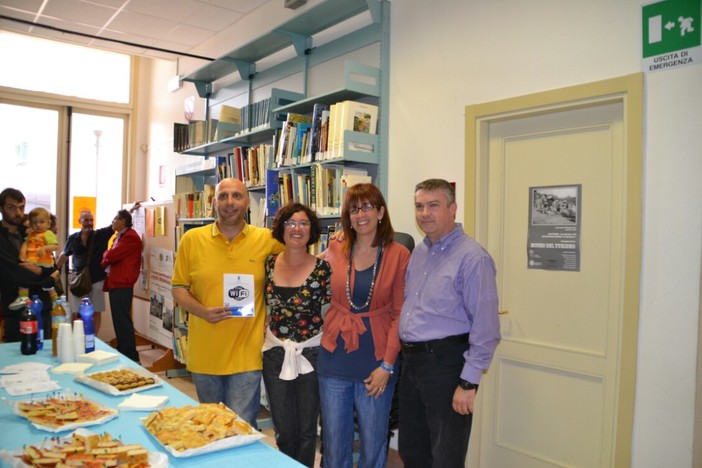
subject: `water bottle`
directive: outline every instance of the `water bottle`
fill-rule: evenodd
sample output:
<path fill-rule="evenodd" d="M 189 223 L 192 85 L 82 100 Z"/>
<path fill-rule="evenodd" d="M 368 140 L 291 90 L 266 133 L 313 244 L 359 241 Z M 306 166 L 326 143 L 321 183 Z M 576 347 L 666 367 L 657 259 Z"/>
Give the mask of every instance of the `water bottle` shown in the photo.
<path fill-rule="evenodd" d="M 70 301 L 65 297 L 67 296 L 61 296 L 61 304 L 66 312 L 66 317 L 65 322 L 69 324 L 73 323 L 73 319 L 78 317 L 73 317 L 73 310 L 71 309 L 71 305 Z"/>
<path fill-rule="evenodd" d="M 65 322 L 69 324 L 71 324 L 74 318 L 72 314 L 72 310 L 70 302 L 67 299 L 65 295 L 61 295 L 60 298 L 62 302 L 62 305 L 65 311 L 66 315 Z"/>
<path fill-rule="evenodd" d="M 37 318 L 37 325 L 38 329 L 37 334 L 37 351 L 43 350 L 44 344 L 44 338 L 43 315 L 43 303 L 37 295 L 32 295 L 32 309 Z"/>
<path fill-rule="evenodd" d="M 85 335 L 85 353 L 89 353 L 95 351 L 95 330 L 93 318 L 94 312 L 94 307 L 90 302 L 89 298 L 85 297 L 81 301 L 79 312 L 83 323 Z"/>
<path fill-rule="evenodd" d="M 59 298 L 56 303 L 51 312 L 52 340 L 52 355 L 57 357 L 58 353 L 58 329 L 60 324 L 66 322 L 66 312 L 63 306 L 63 299 Z"/>
<path fill-rule="evenodd" d="M 32 355 L 37 353 L 37 342 L 38 328 L 37 317 L 32 310 L 31 303 L 28 301 L 24 308 L 23 312 L 21 314 L 19 323 L 21 338 L 21 353 L 24 355 Z"/>

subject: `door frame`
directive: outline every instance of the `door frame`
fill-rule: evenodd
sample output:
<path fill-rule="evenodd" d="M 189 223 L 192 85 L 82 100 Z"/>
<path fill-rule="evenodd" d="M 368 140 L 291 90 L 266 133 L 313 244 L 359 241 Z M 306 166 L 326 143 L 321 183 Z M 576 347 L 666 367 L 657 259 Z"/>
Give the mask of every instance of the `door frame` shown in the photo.
<path fill-rule="evenodd" d="M 587 107 L 597 104 L 619 102 L 623 105 L 624 139 L 625 194 L 624 233 L 623 307 L 619 355 L 614 450 L 612 466 L 630 466 L 635 397 L 642 238 L 643 125 L 643 73 L 636 74 L 496 101 L 466 106 L 465 154 L 464 230 L 483 244 L 487 241 L 488 161 L 489 128 L 492 123 L 537 115 L 549 112 Z M 479 417 L 474 419 L 474 424 L 482 424 Z M 472 441 L 472 445 L 479 444 L 479 440 Z"/>

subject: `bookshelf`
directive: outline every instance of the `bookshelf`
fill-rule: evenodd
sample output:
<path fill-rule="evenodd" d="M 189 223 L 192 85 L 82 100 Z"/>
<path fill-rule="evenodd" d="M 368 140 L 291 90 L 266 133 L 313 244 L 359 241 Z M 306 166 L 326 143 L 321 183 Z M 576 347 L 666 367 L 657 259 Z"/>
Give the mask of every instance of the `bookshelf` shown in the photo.
<path fill-rule="evenodd" d="M 380 12 L 380 4 L 386 2 L 375 0 L 327 0 L 296 16 L 275 28 L 254 39 L 248 43 L 229 52 L 185 77 L 183 81 L 189 81 L 194 83 L 200 97 L 207 97 L 212 94 L 212 82 L 238 71 L 243 81 L 254 78 L 256 71 L 256 63 L 262 59 L 270 56 L 290 46 L 294 47 L 298 55 L 304 55 L 312 48 L 312 36 L 336 25 L 371 8 L 377 16 Z"/>
<path fill-rule="evenodd" d="M 267 157 L 264 171 L 266 177 L 262 184 L 248 184 L 252 204 L 269 201 L 278 179 L 286 175 L 290 176 L 292 192 L 301 194 L 301 183 L 320 171 L 333 172 L 340 181 L 344 173 L 355 170 L 367 173 L 385 194 L 387 186 L 387 165 L 389 38 L 390 4 L 388 0 L 326 0 L 312 6 L 280 25 L 185 76 L 184 81 L 193 83 L 200 97 L 206 99 L 206 121 L 211 121 L 210 112 L 225 100 L 211 106 L 210 102 L 221 98 L 213 88 L 214 82 L 238 72 L 241 80 L 226 86 L 224 96 L 246 95 L 246 111 L 242 113 L 242 132 L 226 138 L 177 149 L 174 140 L 174 152 L 204 157 L 201 165 L 195 164 L 176 173 L 176 190 L 197 190 L 213 178 L 218 181 L 223 175 L 217 168 L 223 163 L 228 164 L 231 176 L 242 176 L 243 167 L 238 160 L 240 154 L 255 145 L 270 144 L 276 151 L 280 133 L 289 113 L 312 114 L 315 103 L 329 105 L 347 101 L 369 102 L 378 107 L 376 134 L 347 131 L 343 134 L 344 147 L 339 151 L 313 160 L 275 167 Z M 343 60 L 343 77 L 336 76 L 343 84 L 314 95 L 308 95 L 310 70 L 332 60 Z M 372 24 L 358 26 L 321 45 L 314 44 L 313 37 L 361 14 L 369 14 Z M 174 349 L 176 360 L 183 362 L 187 353 L 187 312 L 177 307 L 174 334 Z M 258 62 L 290 46 L 294 48 L 296 56 L 263 70 L 256 70 Z M 348 58 L 355 50 L 379 45 L 377 62 L 370 65 Z M 339 225 L 339 214 L 333 210 L 319 209 L 317 214 L 330 232 Z M 295 74 L 303 76 L 299 89 L 280 89 L 272 86 Z M 182 218 L 178 220 L 183 232 L 187 227 L 212 222 L 211 218 L 199 219 Z M 270 97 L 253 102 L 253 90 L 269 87 Z M 340 195 L 344 189 L 338 185 L 335 194 Z M 292 198 L 305 201 L 300 194 Z M 254 115 L 263 115 L 263 121 L 258 120 Z"/>
<path fill-rule="evenodd" d="M 386 0 L 325 0 L 309 8 L 280 25 L 185 76 L 183 80 L 194 84 L 200 97 L 207 99 L 206 120 L 211 112 L 210 99 L 218 96 L 213 87 L 214 82 L 238 72 L 242 80 L 226 87 L 227 91 L 241 91 L 248 94 L 248 107 L 254 107 L 262 101 L 252 102 L 252 90 L 257 82 L 267 84 L 276 82 L 296 73 L 302 74 L 303 80 L 300 92 L 272 88 L 265 108 L 266 121 L 262 126 L 244 123 L 245 129 L 237 135 L 180 150 L 182 154 L 197 155 L 206 157 L 227 155 L 235 148 L 270 142 L 274 145 L 288 113 L 310 114 L 316 103 L 332 104 L 349 100 L 364 100 L 375 103 L 379 109 L 377 131 L 374 136 L 349 131 L 343 134 L 344 145 L 343 156 L 318 162 L 322 164 L 362 165 L 367 168 L 381 191 L 386 192 L 387 182 L 387 118 L 388 92 L 390 3 Z M 316 66 L 374 44 L 379 44 L 378 66 L 369 66 L 350 60 L 344 61 L 343 85 L 314 96 L 307 96 L 308 72 Z M 349 19 L 364 13 L 370 14 L 372 24 L 358 27 L 324 44 L 315 45 L 313 36 L 329 30 Z M 296 56 L 264 70 L 256 70 L 258 62 L 290 46 L 294 48 Z M 311 161 L 290 167 L 267 167 L 266 169 L 284 170 L 294 174 L 310 172 Z M 249 188 L 253 196 L 265 196 L 264 185 Z M 354 151 L 353 145 L 371 147 L 371 151 Z"/>

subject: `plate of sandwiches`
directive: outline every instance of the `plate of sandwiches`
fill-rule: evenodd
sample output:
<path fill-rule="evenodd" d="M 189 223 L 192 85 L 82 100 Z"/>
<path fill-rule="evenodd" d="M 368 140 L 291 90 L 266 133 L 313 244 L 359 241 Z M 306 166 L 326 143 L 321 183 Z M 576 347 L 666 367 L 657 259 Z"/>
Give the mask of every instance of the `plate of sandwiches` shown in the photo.
<path fill-rule="evenodd" d="M 66 392 L 40 399 L 25 400 L 15 403 L 15 413 L 29 420 L 36 428 L 51 432 L 59 432 L 76 429 L 80 427 L 101 424 L 110 420 L 118 415 L 118 410 L 107 407 L 86 398 L 82 395 L 72 392 Z"/>
<path fill-rule="evenodd" d="M 143 467 L 164 468 L 168 467 L 168 458 L 166 454 L 161 452 L 149 452 L 139 444 L 133 444 L 114 438 L 108 433 L 97 434 L 84 429 L 79 429 L 65 437 L 46 439 L 38 444 L 31 445 L 27 444 L 22 449 L 14 451 L 0 451 L 0 460 L 14 468 L 33 467 L 53 467 L 57 468 L 72 467 Z"/>
<path fill-rule="evenodd" d="M 129 394 L 140 391 L 160 386 L 162 385 L 162 381 L 159 377 L 143 368 L 131 368 L 122 366 L 107 371 L 103 371 L 86 374 L 82 373 L 75 376 L 74 380 L 87 385 L 108 394 L 117 396 Z"/>
<path fill-rule="evenodd" d="M 261 433 L 255 430 L 252 426 L 223 404 L 208 404 L 204 403 L 197 406 L 168 407 L 150 414 L 142 420 L 144 427 L 173 457 L 188 457 L 223 450 L 234 447 L 251 444 L 265 436 Z"/>

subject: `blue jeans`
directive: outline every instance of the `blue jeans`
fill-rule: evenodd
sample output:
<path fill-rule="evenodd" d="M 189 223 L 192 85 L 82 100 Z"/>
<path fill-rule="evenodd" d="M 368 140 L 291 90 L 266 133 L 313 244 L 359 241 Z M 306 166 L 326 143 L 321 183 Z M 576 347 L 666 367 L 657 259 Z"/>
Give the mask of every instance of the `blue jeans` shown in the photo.
<path fill-rule="evenodd" d="M 431 351 L 412 354 L 403 353 L 399 392 L 399 452 L 405 468 L 464 468 L 472 421 L 472 415 L 460 415 L 453 410 L 452 403 L 454 393 L 458 385 L 464 362 L 463 354 L 468 345 L 459 343 Z"/>
<path fill-rule="evenodd" d="M 261 371 L 252 371 L 226 375 L 216 375 L 192 373 L 193 381 L 196 387 L 198 399 L 201 403 L 223 403 L 255 428 L 257 428 L 256 422 L 260 408 L 260 393 Z"/>
<path fill-rule="evenodd" d="M 319 376 L 319 380 L 323 434 L 323 461 L 325 467 L 338 468 L 353 468 L 354 412 L 357 419 L 360 442 L 360 457 L 357 468 L 382 468 L 386 466 L 387 458 L 387 448 L 389 429 L 389 414 L 394 388 L 394 381 L 389 381 L 384 393 L 378 398 L 367 396 L 365 383 Z"/>
<path fill-rule="evenodd" d="M 320 412 L 319 387 L 316 370 L 307 374 L 300 374 L 295 380 L 286 381 L 279 378 L 285 354 L 283 347 L 275 347 L 263 353 L 263 377 L 270 405 L 271 415 L 276 432 L 276 440 L 279 450 L 310 468 L 314 466 L 316 450 L 318 421 Z M 319 347 L 304 348 L 302 354 L 315 369 Z"/>

